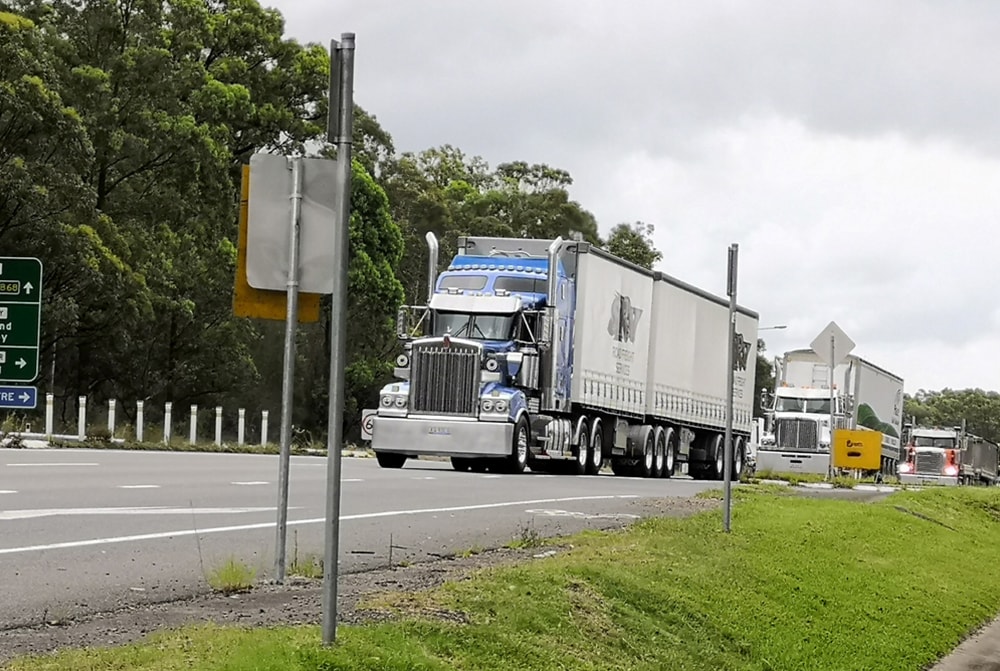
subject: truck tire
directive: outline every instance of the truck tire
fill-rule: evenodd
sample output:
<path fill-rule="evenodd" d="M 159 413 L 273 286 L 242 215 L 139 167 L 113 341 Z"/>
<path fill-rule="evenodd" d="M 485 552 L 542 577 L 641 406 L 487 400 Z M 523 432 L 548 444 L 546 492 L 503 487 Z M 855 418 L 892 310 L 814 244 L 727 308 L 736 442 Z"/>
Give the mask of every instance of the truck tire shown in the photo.
<path fill-rule="evenodd" d="M 578 444 L 575 450 L 575 459 L 569 464 L 569 472 L 573 475 L 584 475 L 587 471 L 589 460 L 589 451 L 588 447 L 590 434 L 588 422 L 584 419 L 581 427 Z"/>
<path fill-rule="evenodd" d="M 738 438 L 734 437 L 733 446 L 733 454 L 732 481 L 740 481 L 744 470 L 745 460 L 745 443 L 742 437 Z"/>
<path fill-rule="evenodd" d="M 505 459 L 505 470 L 509 473 L 523 473 L 527 465 L 530 437 L 530 431 L 528 423 L 523 414 L 515 424 L 512 440 L 511 453 Z"/>
<path fill-rule="evenodd" d="M 591 432 L 589 444 L 587 473 L 590 475 L 598 475 L 603 465 L 604 456 L 603 451 L 603 427 L 599 419 L 594 419 L 591 428 Z"/>
<path fill-rule="evenodd" d="M 654 477 L 655 469 L 655 453 L 656 445 L 654 427 L 643 425 L 640 430 L 643 438 L 642 443 L 642 455 L 637 474 L 645 478 Z"/>
<path fill-rule="evenodd" d="M 707 443 L 710 447 L 709 454 L 713 460 L 711 463 L 711 477 L 718 480 L 724 480 L 724 474 L 725 459 L 724 450 L 724 440 L 722 434 L 713 434 Z"/>
<path fill-rule="evenodd" d="M 653 471 L 650 477 L 657 478 L 662 477 L 665 466 L 666 438 L 666 432 L 661 426 L 657 426 L 654 430 L 654 458 Z"/>
<path fill-rule="evenodd" d="M 383 468 L 396 469 L 402 468 L 407 459 L 407 456 L 402 454 L 382 452 L 376 452 L 376 458 L 379 466 Z"/>
<path fill-rule="evenodd" d="M 672 427 L 664 428 L 664 462 L 662 471 L 660 477 L 665 478 L 670 478 L 674 473 L 676 465 L 677 445 L 677 435 Z"/>

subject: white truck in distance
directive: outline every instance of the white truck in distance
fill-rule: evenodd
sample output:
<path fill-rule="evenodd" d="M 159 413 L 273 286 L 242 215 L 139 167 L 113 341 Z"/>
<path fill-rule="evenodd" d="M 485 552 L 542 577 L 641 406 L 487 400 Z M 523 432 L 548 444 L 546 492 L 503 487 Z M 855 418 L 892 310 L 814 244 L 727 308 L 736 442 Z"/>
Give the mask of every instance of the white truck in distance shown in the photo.
<path fill-rule="evenodd" d="M 902 483 L 916 484 L 969 485 L 993 485 L 998 483 L 998 467 L 1000 463 L 1000 446 L 981 437 L 966 432 L 961 428 L 917 427 L 910 429 L 904 460 L 899 467 L 899 478 Z"/>
<path fill-rule="evenodd" d="M 727 361 L 731 347 L 734 355 L 733 475 L 739 478 L 751 425 L 755 378 L 757 313 L 738 308 L 733 342 L 729 337 L 728 301 L 668 276 L 638 267 L 582 241 L 471 237 L 459 239 L 458 254 L 438 276 L 436 238 L 430 233 L 429 305 L 401 308 L 397 329 L 406 349 L 397 361 L 396 380 L 382 388 L 371 443 L 381 467 L 400 468 L 408 458 L 430 455 L 448 456 L 456 470 L 521 472 L 526 469 L 596 475 L 608 459 L 615 474 L 666 478 L 679 470 L 700 478 L 722 478 L 724 470 L 723 450 L 727 396 Z"/>
<path fill-rule="evenodd" d="M 758 449 L 756 464 L 759 471 L 827 474 L 831 466 L 830 431 L 831 388 L 829 366 L 810 348 L 786 352 L 775 360 L 776 383 L 771 414 L 771 429 Z M 852 354 L 833 370 L 833 418 L 836 429 L 870 429 L 882 432 L 881 472 L 883 476 L 894 475 L 901 457 L 903 382 L 901 378 Z"/>

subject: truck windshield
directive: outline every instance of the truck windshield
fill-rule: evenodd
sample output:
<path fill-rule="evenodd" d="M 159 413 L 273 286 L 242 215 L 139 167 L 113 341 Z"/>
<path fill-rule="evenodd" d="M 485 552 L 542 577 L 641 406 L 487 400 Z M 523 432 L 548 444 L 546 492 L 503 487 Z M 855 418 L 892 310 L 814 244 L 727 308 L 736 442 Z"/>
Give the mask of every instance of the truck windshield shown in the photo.
<path fill-rule="evenodd" d="M 443 312 L 435 312 L 433 334 L 438 337 L 447 334 L 456 337 L 483 340 L 512 340 L 515 315 L 474 314 Z"/>
<path fill-rule="evenodd" d="M 914 444 L 919 447 L 927 447 L 950 448 L 954 447 L 954 438 L 940 438 L 917 436 L 914 439 Z"/>
<path fill-rule="evenodd" d="M 829 414 L 830 410 L 830 399 L 810 399 L 781 397 L 777 397 L 775 407 L 776 412 L 791 412 L 825 414 Z"/>

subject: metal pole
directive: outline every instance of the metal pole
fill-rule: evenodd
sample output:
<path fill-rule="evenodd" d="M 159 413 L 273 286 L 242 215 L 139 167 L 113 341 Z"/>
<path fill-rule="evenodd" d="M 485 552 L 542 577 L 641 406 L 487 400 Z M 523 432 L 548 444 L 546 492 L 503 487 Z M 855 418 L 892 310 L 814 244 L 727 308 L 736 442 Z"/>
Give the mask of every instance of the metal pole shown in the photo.
<path fill-rule="evenodd" d="M 334 246 L 333 264 L 334 268 L 330 331 L 330 353 L 328 433 L 327 511 L 324 562 L 322 639 L 325 645 L 331 645 L 336 639 L 338 584 L 339 538 L 341 491 L 341 453 L 343 426 L 344 377 L 346 354 L 346 314 L 348 279 L 348 257 L 352 164 L 353 78 L 355 33 L 342 33 L 340 45 L 331 40 L 331 56 L 338 54 L 340 58 L 331 58 L 331 92 L 338 89 L 339 118 L 336 127 L 328 129 L 329 135 L 336 135 L 338 185 L 340 194 L 336 228 L 333 232 Z"/>
<path fill-rule="evenodd" d="M 275 552 L 275 582 L 282 583 L 285 577 L 285 551 L 286 547 L 288 488 L 292 414 L 296 349 L 295 343 L 298 313 L 299 273 L 299 232 L 302 191 L 302 164 L 300 158 L 291 158 L 292 177 L 289 265 L 287 287 L 286 325 L 284 349 L 279 466 L 278 499 Z"/>
<path fill-rule="evenodd" d="M 835 410 L 835 391 L 834 387 L 835 365 L 835 335 L 831 333 L 830 338 L 830 373 L 829 377 L 830 395 L 830 404 L 829 421 L 830 425 L 829 440 L 829 462 L 828 477 L 832 479 L 834 471 L 833 460 L 834 452 Z"/>
<path fill-rule="evenodd" d="M 728 533 L 731 529 L 731 498 L 733 455 L 733 417 L 734 357 L 736 305 L 737 268 L 738 262 L 738 245 L 734 243 L 729 247 L 728 280 L 727 290 L 729 298 L 729 323 L 727 363 L 726 422 L 724 450 L 724 530 Z"/>

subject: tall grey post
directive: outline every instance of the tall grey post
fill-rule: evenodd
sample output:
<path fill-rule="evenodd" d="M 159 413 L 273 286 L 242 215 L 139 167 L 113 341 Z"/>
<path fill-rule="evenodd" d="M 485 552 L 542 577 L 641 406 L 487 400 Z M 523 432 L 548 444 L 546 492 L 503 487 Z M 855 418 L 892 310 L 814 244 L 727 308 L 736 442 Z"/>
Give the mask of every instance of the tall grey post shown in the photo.
<path fill-rule="evenodd" d="M 289 237 L 289 265 L 286 289 L 286 321 L 282 387 L 278 498 L 275 552 L 275 582 L 282 583 L 285 578 L 285 571 L 287 524 L 287 511 L 292 413 L 296 350 L 296 334 L 298 318 L 299 271 L 299 235 L 302 194 L 302 171 L 301 158 L 290 158 L 290 167 L 292 171 L 291 214 Z"/>
<path fill-rule="evenodd" d="M 341 489 L 341 451 L 343 440 L 343 411 L 346 338 L 349 232 L 351 205 L 353 102 L 353 81 L 355 33 L 342 33 L 340 44 L 331 39 L 330 112 L 328 124 L 328 141 L 336 145 L 337 175 L 340 197 L 334 233 L 334 267 L 330 332 L 330 353 L 328 431 L 327 511 L 324 560 L 322 640 L 327 646 L 336 640 Z"/>
<path fill-rule="evenodd" d="M 737 279 L 738 253 L 738 245 L 734 243 L 729 247 L 727 281 L 727 293 L 729 297 L 728 341 L 727 364 L 726 408 L 726 422 L 724 448 L 724 529 L 728 534 L 731 528 L 731 499 L 733 456 L 733 424 L 734 404 L 733 397 L 734 375 L 734 355 Z"/>
<path fill-rule="evenodd" d="M 832 478 L 835 474 L 834 459 L 835 443 L 834 445 L 835 423 L 835 402 L 836 400 L 834 378 L 836 362 L 836 336 L 831 332 L 830 341 L 830 368 L 829 379 L 830 397 L 829 420 L 829 461 L 828 478 Z"/>

